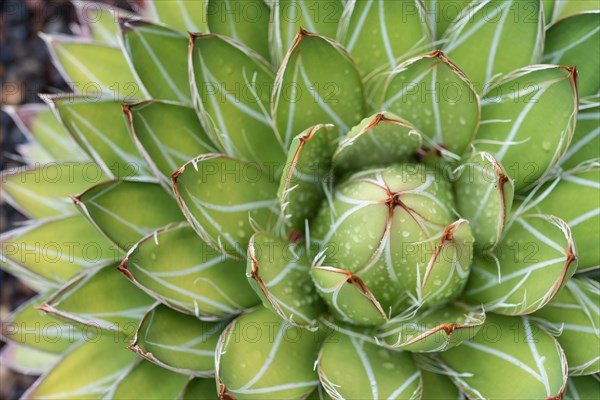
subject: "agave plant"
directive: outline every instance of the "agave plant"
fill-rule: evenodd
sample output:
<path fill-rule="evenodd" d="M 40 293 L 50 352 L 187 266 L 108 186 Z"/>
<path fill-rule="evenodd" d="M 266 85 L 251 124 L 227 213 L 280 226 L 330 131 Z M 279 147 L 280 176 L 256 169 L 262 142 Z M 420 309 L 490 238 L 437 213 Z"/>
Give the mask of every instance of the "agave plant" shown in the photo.
<path fill-rule="evenodd" d="M 42 375 L 23 398 L 340 399 L 522 399 L 597 398 L 600 394 L 600 288 L 597 271 L 600 264 L 600 133 L 599 120 L 600 12 L 593 1 L 322 1 L 262 0 L 146 1 L 134 14 L 93 3 L 74 2 L 82 21 L 75 29 L 79 37 L 43 35 L 57 68 L 72 86 L 72 93 L 40 96 L 47 104 L 5 108 L 30 139 L 21 154 L 29 165 L 2 173 L 4 199 L 33 220 L 2 236 L 2 266 L 40 293 L 12 314 L 1 331 L 8 342 L 2 351 L 3 362 L 21 371 Z"/>

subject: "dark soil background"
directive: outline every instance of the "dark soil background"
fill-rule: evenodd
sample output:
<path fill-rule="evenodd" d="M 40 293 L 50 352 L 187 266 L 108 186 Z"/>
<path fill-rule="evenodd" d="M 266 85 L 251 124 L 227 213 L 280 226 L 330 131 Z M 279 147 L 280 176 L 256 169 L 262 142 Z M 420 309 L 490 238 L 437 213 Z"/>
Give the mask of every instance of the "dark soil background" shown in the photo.
<path fill-rule="evenodd" d="M 34 102 L 41 102 L 36 93 L 54 93 L 69 90 L 52 64 L 44 43 L 38 36 L 38 32 L 71 34 L 69 27 L 76 22 L 76 14 L 69 0 L 2 0 L 0 7 L 0 101 L 2 105 L 15 105 Z M 25 142 L 25 138 L 6 113 L 2 112 L 0 116 L 0 170 L 23 165 L 16 149 L 19 144 Z M 24 301 L 34 295 L 32 291 L 10 275 L 0 270 L 0 323 L 6 320 L 9 313 Z M 0 365 L 0 400 L 18 398 L 35 378 L 16 373 Z M 22 223 L 26 218 L 5 203 L 0 203 L 0 232 L 4 232 Z M 124 0 L 105 0 L 101 2 L 125 8 L 129 8 Z"/>

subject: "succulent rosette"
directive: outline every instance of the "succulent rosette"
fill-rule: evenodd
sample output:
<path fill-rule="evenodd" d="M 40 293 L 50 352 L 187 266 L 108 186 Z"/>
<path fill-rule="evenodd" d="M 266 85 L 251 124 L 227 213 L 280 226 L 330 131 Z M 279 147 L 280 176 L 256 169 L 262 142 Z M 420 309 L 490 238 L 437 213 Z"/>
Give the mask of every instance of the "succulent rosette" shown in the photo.
<path fill-rule="evenodd" d="M 72 86 L 73 93 L 40 96 L 47 104 L 5 108 L 30 140 L 21 152 L 28 166 L 3 172 L 2 198 L 31 218 L 31 223 L 2 235 L 2 266 L 40 293 L 13 313 L 4 330 L 3 362 L 19 370 L 42 375 L 23 398 L 339 399 L 594 398 L 600 394 L 600 288 L 597 271 L 600 264 L 600 132 L 599 119 L 600 13 L 593 1 L 316 1 L 208 0 L 204 1 L 141 1 L 135 14 L 94 3 L 74 3 L 82 21 L 75 28 L 80 37 L 43 35 L 58 69 Z"/>

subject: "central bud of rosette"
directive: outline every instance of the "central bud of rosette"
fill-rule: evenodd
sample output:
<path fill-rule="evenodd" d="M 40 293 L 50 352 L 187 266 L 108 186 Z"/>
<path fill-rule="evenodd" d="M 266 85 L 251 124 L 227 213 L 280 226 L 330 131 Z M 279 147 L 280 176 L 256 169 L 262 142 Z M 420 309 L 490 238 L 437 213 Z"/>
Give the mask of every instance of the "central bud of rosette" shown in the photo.
<path fill-rule="evenodd" d="M 339 184 L 321 208 L 310 229 L 311 240 L 319 244 L 321 250 L 311 270 L 318 291 L 335 314 L 343 320 L 360 325 L 379 325 L 400 314 L 408 314 L 418 308 L 432 306 L 449 301 L 461 293 L 468 277 L 472 260 L 474 241 L 468 221 L 456 218 L 452 187 L 439 170 L 419 164 L 396 164 L 383 168 L 375 168 L 352 174 Z"/>

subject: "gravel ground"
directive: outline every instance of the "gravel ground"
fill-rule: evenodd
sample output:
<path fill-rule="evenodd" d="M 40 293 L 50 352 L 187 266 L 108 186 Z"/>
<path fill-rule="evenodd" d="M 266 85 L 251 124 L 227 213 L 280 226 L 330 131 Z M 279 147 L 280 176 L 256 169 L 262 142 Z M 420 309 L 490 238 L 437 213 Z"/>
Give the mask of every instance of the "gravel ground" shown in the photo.
<path fill-rule="evenodd" d="M 55 93 L 67 90 L 65 83 L 50 62 L 50 58 L 44 43 L 38 36 L 38 32 L 57 33 L 70 33 L 69 28 L 75 21 L 76 15 L 69 0 L 3 0 L 0 6 L 0 99 L 1 105 L 15 105 L 40 101 L 36 93 Z M 18 166 L 22 164 L 16 150 L 17 146 L 25 141 L 23 134 L 18 130 L 8 115 L 3 112 L 0 115 L 0 170 Z M 34 295 L 32 291 L 8 274 L 0 270 L 0 322 L 5 321 L 8 313 L 24 301 Z M 13 372 L 0 365 L 0 400 L 18 398 L 34 378 Z M 2 203 L 0 198 L 0 233 L 10 229 L 25 221 L 25 217 L 6 204 Z M 123 1 L 102 1 L 102 2 L 126 7 Z"/>

